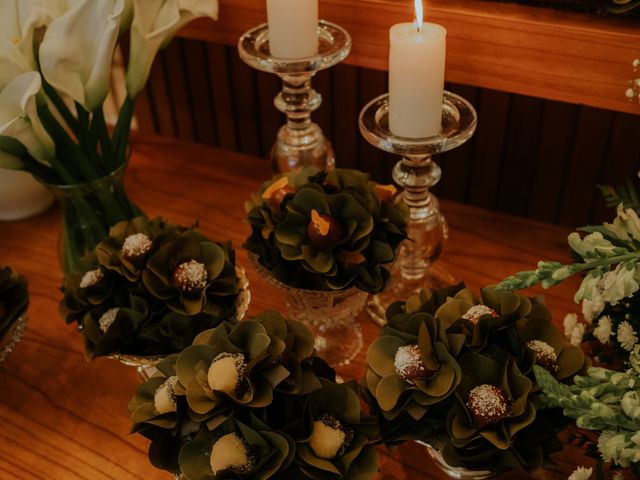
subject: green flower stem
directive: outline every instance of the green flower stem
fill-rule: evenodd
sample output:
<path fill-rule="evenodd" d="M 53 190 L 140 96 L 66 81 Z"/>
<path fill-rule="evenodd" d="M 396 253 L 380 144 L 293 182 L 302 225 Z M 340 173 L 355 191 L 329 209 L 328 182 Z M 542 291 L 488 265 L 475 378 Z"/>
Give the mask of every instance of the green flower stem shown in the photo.
<path fill-rule="evenodd" d="M 94 113 L 92 125 L 92 129 L 97 137 L 102 151 L 102 155 L 105 160 L 105 164 L 110 165 L 114 163 L 111 159 L 113 159 L 114 155 L 113 147 L 110 141 L 105 119 L 103 109 L 99 107 Z"/>
<path fill-rule="evenodd" d="M 89 113 L 85 110 L 83 106 L 76 102 L 76 109 L 78 117 L 79 130 L 78 135 L 79 146 L 86 158 L 88 158 L 92 165 L 97 165 L 98 161 L 95 142 L 92 141 L 89 125 L 90 124 Z"/>
<path fill-rule="evenodd" d="M 570 268 L 573 274 L 595 269 L 601 267 L 607 267 L 612 265 L 626 262 L 636 260 L 640 261 L 640 252 L 624 254 L 584 263 L 579 263 L 563 265 L 559 264 L 554 268 L 539 269 L 522 272 L 507 278 L 500 283 L 497 288 L 501 290 L 511 291 L 524 289 L 535 286 L 537 284 L 546 280 L 551 280 L 550 284 L 543 284 L 543 288 L 547 288 L 561 283 L 565 278 L 555 280 L 552 275 L 562 268 Z"/>
<path fill-rule="evenodd" d="M 64 157 L 80 170 L 87 181 L 92 181 L 101 178 L 97 171 L 64 129 L 55 118 L 47 106 L 43 104 L 38 106 L 38 113 L 45 128 L 53 139 L 57 149 L 57 158 Z"/>
<path fill-rule="evenodd" d="M 113 133 L 112 142 L 116 150 L 113 159 L 113 167 L 124 164 L 126 161 L 126 153 L 129 140 L 130 128 L 135 106 L 135 100 L 128 96 L 127 96 L 120 110 L 116 126 Z"/>
<path fill-rule="evenodd" d="M 47 96 L 51 101 L 64 120 L 68 127 L 72 130 L 75 135 L 79 135 L 79 127 L 78 120 L 73 115 L 57 91 L 43 79 L 43 88 Z"/>

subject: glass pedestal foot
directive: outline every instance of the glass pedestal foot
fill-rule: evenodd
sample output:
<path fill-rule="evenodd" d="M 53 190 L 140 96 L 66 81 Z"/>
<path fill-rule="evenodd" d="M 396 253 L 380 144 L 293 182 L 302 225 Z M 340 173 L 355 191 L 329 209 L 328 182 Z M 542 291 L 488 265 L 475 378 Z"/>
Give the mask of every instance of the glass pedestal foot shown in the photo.
<path fill-rule="evenodd" d="M 309 326 L 315 335 L 315 349 L 320 357 L 333 367 L 339 367 L 347 365 L 354 359 L 363 347 L 363 337 L 361 327 L 358 322 L 351 323 L 324 327 L 324 326 L 319 327 L 311 325 Z"/>
<path fill-rule="evenodd" d="M 410 297 L 426 289 L 440 289 L 453 284 L 457 283 L 457 279 L 443 267 L 439 265 L 433 265 L 421 279 L 414 281 L 409 281 L 402 278 L 399 269 L 395 268 L 391 271 L 392 275 L 391 284 L 389 288 L 382 292 L 372 296 L 367 303 L 367 311 L 374 323 L 382 327 L 386 322 L 385 313 L 389 305 L 396 301 L 405 301 Z"/>

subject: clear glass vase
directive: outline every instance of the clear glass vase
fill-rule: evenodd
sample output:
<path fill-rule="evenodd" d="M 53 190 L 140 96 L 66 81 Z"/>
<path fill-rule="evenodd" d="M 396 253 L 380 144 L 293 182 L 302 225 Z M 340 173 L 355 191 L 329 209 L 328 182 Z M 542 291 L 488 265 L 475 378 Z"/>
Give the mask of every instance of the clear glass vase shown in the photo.
<path fill-rule="evenodd" d="M 455 467 L 447 463 L 443 456 L 440 448 L 436 448 L 432 443 L 436 444 L 439 442 L 427 442 L 418 440 L 417 443 L 425 447 L 430 458 L 435 462 L 437 466 L 451 478 L 465 480 L 483 480 L 493 477 L 496 473 L 488 469 L 486 470 L 473 470 L 462 467 Z"/>
<path fill-rule="evenodd" d="M 77 268 L 79 259 L 92 250 L 108 234 L 110 227 L 121 221 L 132 219 L 143 214 L 127 197 L 124 185 L 125 164 L 106 176 L 86 183 L 70 185 L 45 185 L 54 195 L 62 210 L 62 232 L 59 246 L 60 256 L 60 262 L 64 272 L 72 271 Z"/>
<path fill-rule="evenodd" d="M 25 330 L 26 329 L 28 317 L 26 311 L 20 315 L 8 329 L 2 338 L 0 338 L 0 362 L 4 361 L 6 358 L 20 341 Z"/>
<path fill-rule="evenodd" d="M 298 289 L 286 285 L 274 278 L 270 271 L 260 264 L 255 257 L 250 256 L 257 271 L 272 284 L 283 290 L 286 300 L 286 305 L 291 317 L 306 324 L 315 335 L 315 347 L 318 354 L 333 367 L 348 365 L 363 347 L 363 338 L 360 324 L 356 321 L 356 317 L 365 307 L 368 297 L 368 293 L 355 288 L 333 291 L 322 291 Z"/>

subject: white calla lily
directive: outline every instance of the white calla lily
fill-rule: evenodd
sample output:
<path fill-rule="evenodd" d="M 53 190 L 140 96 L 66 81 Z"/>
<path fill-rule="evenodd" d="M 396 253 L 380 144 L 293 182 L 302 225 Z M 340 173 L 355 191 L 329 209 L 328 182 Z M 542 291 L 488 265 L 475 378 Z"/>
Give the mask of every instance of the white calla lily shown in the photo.
<path fill-rule="evenodd" d="M 166 46 L 178 30 L 187 23 L 198 17 L 209 17 L 215 20 L 218 14 L 218 0 L 133 0 L 134 15 L 131 27 L 130 57 L 126 77 L 127 90 L 130 97 L 134 98 L 144 87 L 149 75 L 151 66 L 158 51 Z"/>
<path fill-rule="evenodd" d="M 44 25 L 47 19 L 47 15 L 40 0 L 0 0 L 0 51 L 0 91 L 4 88 L 9 82 L 22 73 L 35 70 L 34 45 L 33 47 L 34 29 Z"/>
<path fill-rule="evenodd" d="M 7 136 L 19 141 L 36 160 L 49 164 L 55 155 L 55 146 L 51 138 L 45 130 L 41 123 L 37 112 L 36 97 L 41 89 L 41 78 L 39 72 L 28 72 L 20 75 L 10 82 L 0 93 L 0 136 Z"/>
<path fill-rule="evenodd" d="M 102 105 L 108 93 L 113 57 L 125 4 L 124 0 L 102 0 L 98 2 L 85 0 L 51 22 L 46 32 L 39 51 L 41 69 L 45 78 L 53 87 L 67 95 L 90 111 L 94 111 Z"/>

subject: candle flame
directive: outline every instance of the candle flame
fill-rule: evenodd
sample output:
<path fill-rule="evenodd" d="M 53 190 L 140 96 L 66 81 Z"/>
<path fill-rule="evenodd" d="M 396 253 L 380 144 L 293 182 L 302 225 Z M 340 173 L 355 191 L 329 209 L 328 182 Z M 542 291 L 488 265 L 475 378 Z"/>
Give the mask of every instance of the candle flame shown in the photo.
<path fill-rule="evenodd" d="M 415 12 L 415 18 L 416 26 L 419 32 L 422 28 L 423 24 L 423 4 L 422 0 L 414 0 Z"/>

